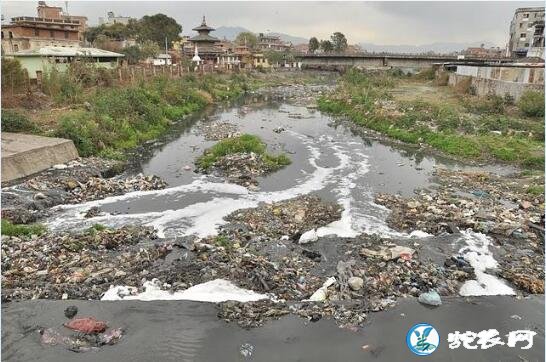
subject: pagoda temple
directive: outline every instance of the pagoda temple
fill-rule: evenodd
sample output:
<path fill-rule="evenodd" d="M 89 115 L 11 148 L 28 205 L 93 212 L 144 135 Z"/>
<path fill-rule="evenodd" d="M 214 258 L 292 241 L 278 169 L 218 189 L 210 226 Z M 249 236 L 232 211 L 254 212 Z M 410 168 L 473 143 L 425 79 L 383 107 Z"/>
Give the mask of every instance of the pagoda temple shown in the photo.
<path fill-rule="evenodd" d="M 193 30 L 198 32 L 199 34 L 189 39 L 189 44 L 183 49 L 186 56 L 190 57 L 194 54 L 197 53 L 203 64 L 213 64 L 217 62 L 218 57 L 222 52 L 221 48 L 217 45 L 222 41 L 208 34 L 216 29 L 210 27 L 206 24 L 205 15 L 203 17 L 201 25 L 192 29 Z"/>

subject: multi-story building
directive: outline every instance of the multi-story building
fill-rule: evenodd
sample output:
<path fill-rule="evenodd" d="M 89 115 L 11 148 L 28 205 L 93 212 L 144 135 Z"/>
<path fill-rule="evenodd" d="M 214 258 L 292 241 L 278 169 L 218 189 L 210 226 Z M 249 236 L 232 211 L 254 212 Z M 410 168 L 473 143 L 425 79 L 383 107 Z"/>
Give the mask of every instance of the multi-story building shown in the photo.
<path fill-rule="evenodd" d="M 99 25 L 103 25 L 108 26 L 115 24 L 120 24 L 127 25 L 133 18 L 130 17 L 118 16 L 115 15 L 114 12 L 111 11 L 107 13 L 107 18 L 99 17 Z"/>
<path fill-rule="evenodd" d="M 83 16 L 73 16 L 62 13 L 62 8 L 47 6 L 44 1 L 40 1 L 37 10 L 38 17 L 32 17 L 22 16 L 12 18 L 11 23 L 7 25 L 3 25 L 1 31 L 1 42 L 2 52 L 11 53 L 23 50 L 28 50 L 37 49 L 48 46 L 59 47 L 79 47 L 83 43 L 84 35 L 87 25 L 87 18 Z"/>
<path fill-rule="evenodd" d="M 291 44 L 287 44 L 281 40 L 280 36 L 272 35 L 268 35 L 261 33 L 258 36 L 257 48 L 262 51 L 266 51 L 270 50 L 277 51 L 283 51 L 287 50 L 291 48 Z"/>
<path fill-rule="evenodd" d="M 532 8 L 520 8 L 516 9 L 515 13 L 510 25 L 510 37 L 508 45 L 508 52 L 511 57 L 525 57 L 530 48 L 537 47 L 544 47 L 544 38 L 543 34 L 544 28 L 545 7 L 534 7 Z M 541 41 L 543 45 L 539 45 Z"/>

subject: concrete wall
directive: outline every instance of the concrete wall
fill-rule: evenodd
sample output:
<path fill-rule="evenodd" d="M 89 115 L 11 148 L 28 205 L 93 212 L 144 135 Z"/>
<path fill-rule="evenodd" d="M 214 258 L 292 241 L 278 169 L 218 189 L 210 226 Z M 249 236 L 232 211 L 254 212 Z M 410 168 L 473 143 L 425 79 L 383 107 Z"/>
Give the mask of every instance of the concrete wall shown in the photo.
<path fill-rule="evenodd" d="M 502 80 L 505 81 L 521 83 L 530 83 L 542 85 L 544 84 L 544 67 L 509 67 L 487 66 L 475 66 L 459 65 L 457 68 L 456 74 L 460 75 L 473 76 L 478 78 Z"/>
<path fill-rule="evenodd" d="M 77 151 L 72 141 L 65 139 L 46 137 L 17 133 L 2 132 L 1 139 L 1 149 L 2 153 L 1 162 L 1 178 L 2 182 L 12 181 L 44 170 L 56 164 L 65 163 L 78 157 Z"/>
<path fill-rule="evenodd" d="M 456 73 L 450 73 L 448 83 L 450 86 L 454 86 L 463 81 L 470 79 L 471 81 L 471 85 L 476 92 L 476 95 L 481 96 L 485 96 L 489 94 L 494 94 L 500 96 L 504 96 L 508 93 L 516 102 L 526 90 L 536 90 L 541 91 L 544 89 L 544 85 L 521 83 L 492 79 L 477 78 L 472 76 L 455 74 Z"/>

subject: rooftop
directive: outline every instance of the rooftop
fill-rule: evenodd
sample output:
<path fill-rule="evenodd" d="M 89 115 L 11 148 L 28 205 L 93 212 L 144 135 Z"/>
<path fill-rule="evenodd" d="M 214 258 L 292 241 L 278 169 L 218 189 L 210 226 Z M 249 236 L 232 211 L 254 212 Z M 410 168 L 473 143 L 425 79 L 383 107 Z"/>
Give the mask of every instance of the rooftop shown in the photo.
<path fill-rule="evenodd" d="M 220 42 L 220 39 L 217 38 L 209 35 L 207 34 L 199 34 L 189 39 L 190 41 L 195 42 Z"/>
<path fill-rule="evenodd" d="M 16 52 L 8 54 L 6 55 L 15 56 L 61 56 L 68 57 L 66 56 L 75 57 L 124 57 L 123 54 L 113 52 L 95 48 L 71 47 L 55 47 L 49 46 L 36 49 L 23 50 Z"/>
<path fill-rule="evenodd" d="M 194 28 L 191 30 L 198 31 L 204 31 L 202 30 L 209 31 L 214 31 L 215 29 L 211 27 L 207 26 L 205 16 L 203 16 L 202 22 L 200 26 Z"/>

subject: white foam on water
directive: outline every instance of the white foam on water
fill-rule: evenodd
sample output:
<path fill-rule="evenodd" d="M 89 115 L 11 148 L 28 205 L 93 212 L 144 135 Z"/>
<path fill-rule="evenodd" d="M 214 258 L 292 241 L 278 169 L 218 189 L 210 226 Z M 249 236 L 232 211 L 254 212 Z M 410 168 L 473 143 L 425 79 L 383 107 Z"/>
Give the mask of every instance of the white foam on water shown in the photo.
<path fill-rule="evenodd" d="M 318 236 L 334 235 L 346 238 L 354 237 L 362 233 L 375 234 L 386 237 L 407 237 L 408 235 L 394 231 L 386 225 L 385 220 L 389 210 L 383 206 L 374 204 L 372 195 L 365 190 L 366 185 L 362 183 L 362 177 L 369 172 L 369 163 L 368 156 L 362 152 L 350 147 L 345 143 L 337 142 L 330 136 L 323 135 L 317 138 L 310 137 L 291 131 L 286 132 L 299 139 L 309 152 L 308 162 L 313 167 L 313 171 L 296 181 L 295 186 L 284 190 L 269 192 L 252 192 L 244 187 L 235 184 L 210 182 L 203 176 L 189 184 L 168 188 L 162 190 L 138 191 L 81 204 L 57 206 L 58 212 L 47 224 L 52 229 L 83 229 L 97 223 L 112 227 L 117 227 L 129 224 L 151 226 L 156 229 L 159 237 L 195 235 L 199 237 L 215 236 L 219 227 L 227 222 L 223 219 L 231 213 L 240 209 L 256 207 L 261 202 L 270 203 L 282 201 L 324 189 L 328 185 L 335 185 L 334 191 L 337 196 L 337 201 L 344 209 L 340 219 L 316 230 Z M 176 209 L 128 214 L 105 214 L 86 219 L 83 214 L 90 208 L 131 200 L 163 197 L 172 195 L 176 196 L 200 192 L 204 194 L 215 195 L 211 200 L 199 202 Z M 330 154 L 339 161 L 334 167 L 323 167 L 316 164 L 321 157 L 321 150 Z M 359 202 L 356 201 L 355 195 L 359 195 Z"/>
<path fill-rule="evenodd" d="M 156 279 L 144 282 L 144 292 L 138 293 L 136 288 L 125 286 L 111 286 L 101 299 L 103 301 L 136 300 L 146 301 L 163 300 L 184 300 L 206 302 L 216 303 L 228 301 L 248 302 L 269 299 L 268 295 L 256 293 L 256 292 L 238 287 L 229 281 L 222 279 L 217 279 L 204 283 L 196 285 L 182 291 L 171 292 L 161 289 L 161 283 Z"/>
<path fill-rule="evenodd" d="M 462 232 L 462 237 L 466 244 L 459 252 L 464 258 L 474 269 L 476 276 L 476 280 L 469 280 L 464 283 L 459 292 L 460 295 L 465 296 L 500 295 L 514 295 L 515 291 L 503 281 L 495 276 L 486 273 L 487 269 L 498 268 L 498 263 L 494 258 L 489 248 L 491 245 L 491 239 L 484 234 L 475 232 L 470 229 Z"/>

